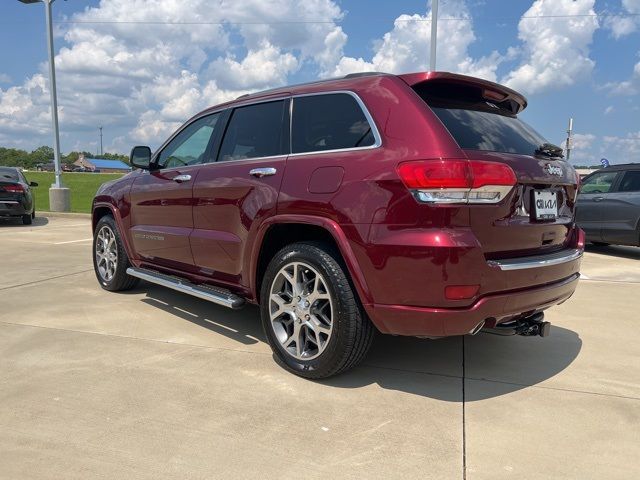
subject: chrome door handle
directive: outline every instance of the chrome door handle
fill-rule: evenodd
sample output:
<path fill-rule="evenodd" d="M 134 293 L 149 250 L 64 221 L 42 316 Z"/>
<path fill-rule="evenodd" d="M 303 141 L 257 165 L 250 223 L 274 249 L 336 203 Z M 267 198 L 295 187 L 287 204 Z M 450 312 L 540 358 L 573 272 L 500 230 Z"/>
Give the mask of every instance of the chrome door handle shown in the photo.
<path fill-rule="evenodd" d="M 277 172 L 276 168 L 270 167 L 267 167 L 263 168 L 257 168 L 250 170 L 249 174 L 256 177 L 261 178 L 267 176 L 271 176 L 276 174 Z"/>
<path fill-rule="evenodd" d="M 191 175 L 185 174 L 180 174 L 182 175 L 177 175 L 177 176 L 173 178 L 173 181 L 180 183 L 187 182 L 191 180 Z"/>
<path fill-rule="evenodd" d="M 595 197 L 592 199 L 596 202 L 599 202 L 605 199 L 603 198 L 605 197 Z"/>

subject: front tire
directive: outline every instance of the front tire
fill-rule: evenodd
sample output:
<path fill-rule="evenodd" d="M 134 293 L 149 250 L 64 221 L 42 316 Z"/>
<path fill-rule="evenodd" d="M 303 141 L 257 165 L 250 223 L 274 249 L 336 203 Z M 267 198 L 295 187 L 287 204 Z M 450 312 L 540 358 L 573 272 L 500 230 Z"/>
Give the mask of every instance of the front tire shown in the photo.
<path fill-rule="evenodd" d="M 110 291 L 122 291 L 131 289 L 138 283 L 138 279 L 134 277 L 129 276 L 126 271 L 130 263 L 119 232 L 114 219 L 111 215 L 106 215 L 100 219 L 94 231 L 93 248 L 93 256 L 94 270 L 97 278 L 103 289 Z"/>
<path fill-rule="evenodd" d="M 280 250 L 269 263 L 262 282 L 261 295 L 261 317 L 265 334 L 277 361 L 287 370 L 302 377 L 313 379 L 327 378 L 352 368 L 364 358 L 372 343 L 375 330 L 356 297 L 345 270 L 327 248 L 321 245 L 295 243 Z"/>

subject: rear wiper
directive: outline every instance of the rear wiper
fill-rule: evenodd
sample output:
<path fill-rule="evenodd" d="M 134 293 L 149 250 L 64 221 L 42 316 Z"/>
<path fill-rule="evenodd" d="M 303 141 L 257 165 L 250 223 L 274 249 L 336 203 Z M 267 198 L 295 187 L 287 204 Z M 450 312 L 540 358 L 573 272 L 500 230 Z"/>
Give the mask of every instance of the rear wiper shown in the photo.
<path fill-rule="evenodd" d="M 545 143 L 536 148 L 535 153 L 537 155 L 542 155 L 550 157 L 557 157 L 562 158 L 564 157 L 562 148 L 550 143 Z"/>

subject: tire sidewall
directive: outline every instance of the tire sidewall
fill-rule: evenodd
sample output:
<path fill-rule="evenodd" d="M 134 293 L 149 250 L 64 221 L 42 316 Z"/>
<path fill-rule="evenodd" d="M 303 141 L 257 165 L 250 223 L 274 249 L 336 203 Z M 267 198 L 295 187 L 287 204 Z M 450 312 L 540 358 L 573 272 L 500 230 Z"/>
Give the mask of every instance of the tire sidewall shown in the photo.
<path fill-rule="evenodd" d="M 95 274 L 98 281 L 102 287 L 107 290 L 117 290 L 119 281 L 124 276 L 126 275 L 126 270 L 128 263 L 126 260 L 128 258 L 123 246 L 119 230 L 118 229 L 112 216 L 108 215 L 104 215 L 98 222 L 94 231 L 92 249 L 92 256 Z M 103 226 L 109 226 L 115 235 L 117 252 L 118 257 L 116 270 L 114 275 L 110 281 L 107 281 L 102 278 L 99 272 L 96 257 L 96 245 L 98 234 Z"/>
<path fill-rule="evenodd" d="M 313 245 L 294 244 L 278 252 L 269 265 L 262 282 L 260 307 L 263 329 L 277 361 L 288 370 L 300 375 L 322 376 L 324 371 L 330 370 L 334 364 L 340 362 L 349 328 L 347 316 L 358 313 L 348 306 L 348 300 L 345 296 L 353 295 L 352 290 L 338 292 L 335 285 L 340 282 L 347 283 L 345 279 L 336 278 L 336 274 L 315 254 L 321 252 L 330 257 L 328 253 Z M 324 278 L 333 304 L 332 321 L 332 330 L 329 342 L 324 351 L 316 358 L 309 360 L 299 360 L 291 356 L 284 348 L 276 337 L 272 327 L 269 308 L 269 300 L 272 284 L 276 275 L 285 264 L 297 261 L 307 263 L 321 273 Z M 339 272 L 344 276 L 341 267 L 332 259 Z"/>

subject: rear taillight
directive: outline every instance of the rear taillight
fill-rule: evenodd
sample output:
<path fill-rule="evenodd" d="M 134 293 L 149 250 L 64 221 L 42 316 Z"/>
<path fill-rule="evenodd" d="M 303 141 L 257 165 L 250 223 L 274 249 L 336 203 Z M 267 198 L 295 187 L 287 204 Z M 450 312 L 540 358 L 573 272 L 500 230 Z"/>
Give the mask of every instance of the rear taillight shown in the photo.
<path fill-rule="evenodd" d="M 502 200 L 511 190 L 516 183 L 515 173 L 509 166 L 501 163 L 461 159 L 438 159 L 436 160 L 412 161 L 401 163 L 398 167 L 398 172 L 405 185 L 410 189 L 417 200 L 426 203 L 496 203 Z"/>
<path fill-rule="evenodd" d="M 14 184 L 16 185 L 6 185 L 3 187 L 6 192 L 15 193 L 22 193 L 25 191 L 23 186 L 19 184 Z"/>

